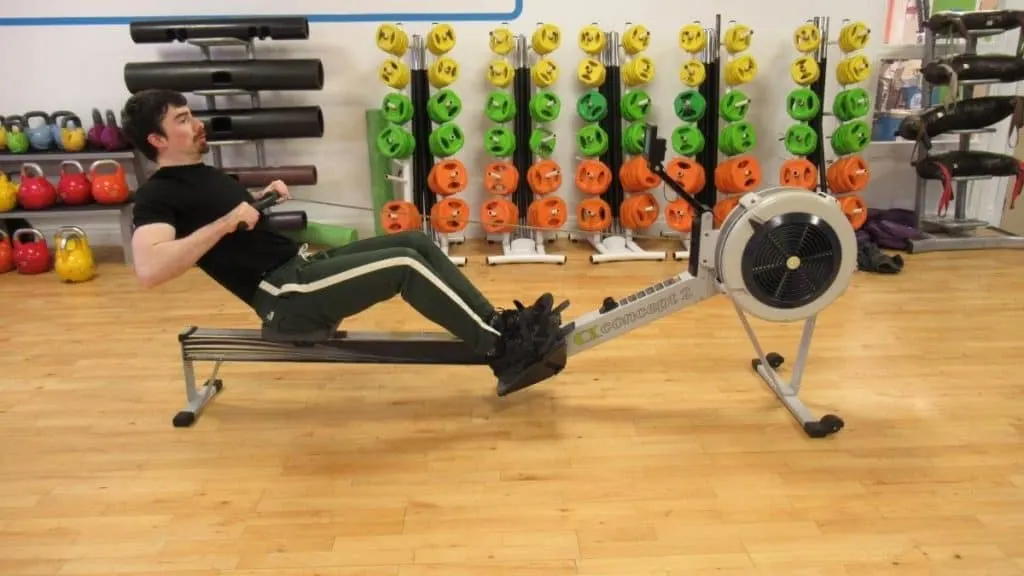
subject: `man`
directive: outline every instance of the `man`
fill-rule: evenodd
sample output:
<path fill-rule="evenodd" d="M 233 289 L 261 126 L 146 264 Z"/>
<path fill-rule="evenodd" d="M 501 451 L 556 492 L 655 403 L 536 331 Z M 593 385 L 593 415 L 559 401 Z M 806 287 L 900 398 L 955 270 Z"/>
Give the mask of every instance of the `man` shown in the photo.
<path fill-rule="evenodd" d="M 235 179 L 201 160 L 208 150 L 203 123 L 193 116 L 182 93 L 165 90 L 146 90 L 129 97 L 122 112 L 122 130 L 138 150 L 159 167 L 135 194 L 133 249 L 136 275 L 145 287 L 154 287 L 180 276 L 195 265 L 252 308 L 262 318 L 264 338 L 278 341 L 315 342 L 329 338 L 341 320 L 400 294 L 417 311 L 461 339 L 488 362 L 499 381 L 498 392 L 501 396 L 530 385 L 546 376 L 525 377 L 531 368 L 545 365 L 545 357 L 565 346 L 560 314 L 567 302 L 554 309 L 551 294 L 544 294 L 528 309 L 517 302 L 514 310 L 496 310 L 425 234 L 416 232 L 375 237 L 314 254 L 271 228 L 252 205 L 253 195 Z M 276 180 L 261 193 L 278 192 L 283 202 L 291 197 L 286 184 Z M 249 229 L 237 231 L 240 222 Z"/>

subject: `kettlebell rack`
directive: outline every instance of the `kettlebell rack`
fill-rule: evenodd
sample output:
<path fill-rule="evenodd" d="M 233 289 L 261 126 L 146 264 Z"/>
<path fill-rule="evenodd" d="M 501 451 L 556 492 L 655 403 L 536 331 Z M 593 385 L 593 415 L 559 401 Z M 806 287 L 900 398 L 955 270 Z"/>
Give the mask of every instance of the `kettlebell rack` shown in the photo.
<path fill-rule="evenodd" d="M 512 66 L 515 71 L 512 84 L 512 99 L 515 104 L 515 113 L 512 120 L 515 145 L 511 161 L 518 175 L 516 189 L 511 193 L 511 201 L 515 203 L 520 225 L 510 232 L 504 232 L 498 235 L 503 254 L 487 256 L 487 263 L 491 265 L 518 263 L 538 263 L 565 264 L 568 258 L 563 254 L 548 254 L 545 249 L 546 242 L 554 240 L 556 235 L 547 236 L 546 231 L 530 227 L 528 215 L 531 204 L 535 201 L 542 202 L 541 198 L 534 199 L 534 192 L 529 180 L 530 169 L 541 157 L 533 152 L 530 144 L 534 128 L 534 121 L 530 109 L 532 95 L 541 91 L 534 86 L 531 71 L 531 51 L 526 36 L 522 34 L 517 34 L 513 37 Z M 557 181 L 561 181 L 561 175 L 556 175 Z"/>
<path fill-rule="evenodd" d="M 1024 237 L 991 225 L 986 221 L 967 217 L 967 201 L 969 185 L 972 181 L 991 180 L 997 176 L 955 176 L 951 179 L 955 185 L 953 217 L 928 216 L 926 206 L 928 180 L 917 175 L 915 186 L 915 217 L 922 237 L 908 241 L 908 252 L 913 253 L 944 251 L 989 249 L 1024 249 Z M 926 23 L 931 17 L 929 2 L 917 0 L 919 30 L 925 33 L 922 60 L 922 68 L 937 59 L 937 35 Z M 975 86 L 1003 83 L 998 80 L 963 80 L 947 86 L 953 91 L 962 88 L 962 94 L 953 94 L 957 101 L 973 99 Z M 971 30 L 966 34 L 963 54 L 977 54 L 979 38 L 1004 34 L 1007 30 Z M 958 151 L 969 151 L 973 134 L 995 132 L 993 127 L 954 132 L 959 136 Z M 922 110 L 926 110 L 933 106 L 933 86 L 922 73 L 921 84 Z M 928 156 L 930 148 L 921 143 L 915 147 L 915 154 L 911 164 L 916 165 Z M 1024 29 L 1018 27 L 1017 57 L 1021 55 L 1019 49 L 1024 40 Z M 956 46 L 953 41 L 947 46 Z M 982 230 L 987 234 L 977 234 Z"/>
<path fill-rule="evenodd" d="M 317 170 L 315 165 L 270 166 L 267 159 L 266 139 L 321 138 L 324 130 L 320 106 L 268 107 L 263 105 L 261 91 L 286 91 L 323 90 L 323 68 L 320 59 L 257 59 L 256 39 L 305 40 L 309 38 L 308 19 L 302 16 L 282 16 L 269 19 L 239 16 L 214 19 L 161 19 L 130 22 L 128 31 L 136 44 L 174 43 L 178 41 L 199 49 L 202 57 L 200 61 L 129 62 L 124 65 L 124 80 L 129 91 L 135 93 L 148 88 L 169 89 L 205 98 L 206 110 L 193 110 L 194 115 L 204 122 L 213 165 L 224 170 L 251 188 L 261 188 L 278 178 L 290 186 L 313 185 L 317 183 Z M 255 165 L 225 168 L 223 158 L 224 146 L 254 145 Z M 249 107 L 219 107 L 217 98 L 248 96 Z M 213 48 L 243 48 L 244 57 L 218 59 L 214 57 Z"/>
<path fill-rule="evenodd" d="M 59 203 L 50 208 L 38 210 L 15 209 L 7 212 L 0 212 L 0 220 L 15 220 L 14 228 L 33 228 L 31 220 L 55 218 L 60 219 L 73 215 L 99 215 L 118 214 L 119 242 L 122 249 L 124 265 L 132 266 L 133 260 L 131 241 L 133 228 L 132 223 L 132 210 L 133 202 L 130 198 L 126 203 L 115 205 L 103 204 L 92 202 L 82 205 L 67 205 Z M 133 149 L 127 150 L 109 151 L 86 150 L 77 152 L 0 153 L 0 169 L 4 174 L 17 176 L 20 172 L 3 170 L 4 166 L 22 165 L 29 163 L 44 165 L 55 164 L 56 169 L 45 175 L 56 186 L 50 176 L 60 174 L 59 163 L 67 161 L 77 161 L 83 163 L 83 168 L 87 171 L 92 163 L 99 160 L 130 161 L 134 178 L 136 184 L 133 191 L 144 181 L 146 175 L 142 155 Z M 15 182 L 12 178 L 8 177 L 8 182 Z"/>
<path fill-rule="evenodd" d="M 606 41 L 600 58 L 605 68 L 605 80 L 598 90 L 607 103 L 607 112 L 598 124 L 607 136 L 608 144 L 606 151 L 600 155 L 600 160 L 610 171 L 610 183 L 606 191 L 600 196 L 611 207 L 611 225 L 604 231 L 590 233 L 584 237 L 596 252 L 590 255 L 590 263 L 634 261 L 661 261 L 667 258 L 667 252 L 648 251 L 637 244 L 630 228 L 623 226 L 621 215 L 622 204 L 626 197 L 620 177 L 620 169 L 625 161 L 623 148 L 622 83 L 621 37 L 617 30 L 605 31 Z M 571 240 L 578 240 L 572 234 Z"/>

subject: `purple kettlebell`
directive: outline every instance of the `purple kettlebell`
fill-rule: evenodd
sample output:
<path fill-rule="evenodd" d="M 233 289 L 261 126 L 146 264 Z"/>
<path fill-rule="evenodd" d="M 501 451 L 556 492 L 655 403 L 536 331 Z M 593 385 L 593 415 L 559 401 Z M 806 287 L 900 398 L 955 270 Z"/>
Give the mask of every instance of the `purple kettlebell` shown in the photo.
<path fill-rule="evenodd" d="M 106 110 L 106 120 L 102 135 L 102 140 L 105 148 L 109 151 L 117 151 L 126 148 L 123 136 L 117 124 L 116 118 L 112 110 Z"/>
<path fill-rule="evenodd" d="M 100 149 L 105 147 L 103 140 L 104 126 L 103 119 L 100 111 L 94 108 L 92 111 L 92 115 L 93 125 L 90 129 L 87 135 L 87 140 L 90 147 Z"/>

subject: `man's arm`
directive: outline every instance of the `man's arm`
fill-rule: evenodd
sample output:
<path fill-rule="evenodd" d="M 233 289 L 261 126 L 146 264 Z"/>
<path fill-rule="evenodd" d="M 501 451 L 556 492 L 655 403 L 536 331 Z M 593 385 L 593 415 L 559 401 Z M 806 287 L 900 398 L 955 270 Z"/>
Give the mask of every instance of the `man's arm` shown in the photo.
<path fill-rule="evenodd" d="M 152 288 L 178 277 L 195 265 L 202 256 L 227 234 L 235 232 L 239 223 L 245 222 L 250 228 L 255 225 L 259 217 L 259 212 L 248 203 L 241 203 L 232 211 L 220 218 L 196 230 L 192 234 L 180 239 L 175 239 L 175 228 L 170 224 L 158 222 L 143 225 L 137 228 L 132 238 L 133 257 L 136 275 L 145 287 Z"/>

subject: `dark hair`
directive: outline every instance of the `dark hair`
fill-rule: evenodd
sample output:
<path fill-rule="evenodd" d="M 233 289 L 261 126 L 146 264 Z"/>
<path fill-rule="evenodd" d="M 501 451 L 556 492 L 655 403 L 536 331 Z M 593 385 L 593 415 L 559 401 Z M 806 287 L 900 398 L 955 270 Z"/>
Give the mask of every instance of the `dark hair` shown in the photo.
<path fill-rule="evenodd" d="M 172 106 L 178 107 L 187 105 L 186 97 L 178 91 L 162 89 L 148 89 L 136 93 L 127 100 L 121 112 L 121 129 L 127 139 L 151 161 L 156 161 L 156 149 L 148 142 L 148 136 L 153 133 L 164 135 L 161 125 L 167 111 Z"/>

